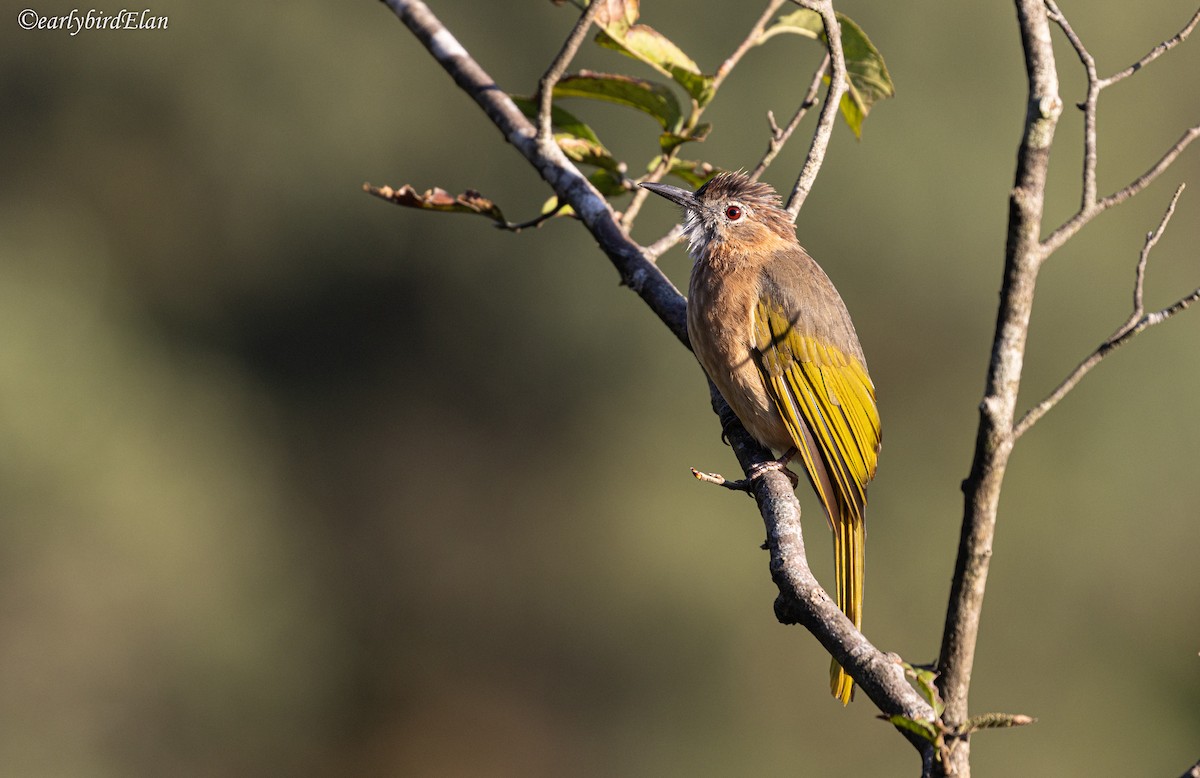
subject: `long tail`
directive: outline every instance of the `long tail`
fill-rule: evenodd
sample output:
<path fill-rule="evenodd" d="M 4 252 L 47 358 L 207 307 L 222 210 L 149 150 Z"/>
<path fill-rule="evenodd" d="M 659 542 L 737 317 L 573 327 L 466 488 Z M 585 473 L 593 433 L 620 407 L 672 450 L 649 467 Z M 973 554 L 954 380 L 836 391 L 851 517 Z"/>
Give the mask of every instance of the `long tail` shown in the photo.
<path fill-rule="evenodd" d="M 838 606 L 857 627 L 861 628 L 862 619 L 863 587 L 865 571 L 865 526 L 860 514 L 853 516 L 851 511 L 843 510 L 834 527 L 835 569 L 837 586 L 836 597 Z M 831 689 L 834 696 L 844 704 L 848 704 L 853 697 L 854 682 L 835 659 L 831 665 Z"/>

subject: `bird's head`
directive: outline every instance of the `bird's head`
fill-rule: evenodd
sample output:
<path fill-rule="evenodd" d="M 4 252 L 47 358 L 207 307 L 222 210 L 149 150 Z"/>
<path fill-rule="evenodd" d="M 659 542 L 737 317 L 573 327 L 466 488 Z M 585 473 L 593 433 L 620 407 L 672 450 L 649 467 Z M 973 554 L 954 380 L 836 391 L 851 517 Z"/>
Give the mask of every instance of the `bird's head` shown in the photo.
<path fill-rule="evenodd" d="M 768 247 L 781 239 L 795 242 L 794 226 L 787 212 L 781 208 L 779 197 L 770 185 L 750 180 L 745 174 L 738 172 L 724 172 L 716 175 L 694 192 L 662 183 L 645 183 L 641 186 L 681 206 L 684 212 L 684 227 L 692 255 L 698 258 L 711 246 L 743 250 Z"/>

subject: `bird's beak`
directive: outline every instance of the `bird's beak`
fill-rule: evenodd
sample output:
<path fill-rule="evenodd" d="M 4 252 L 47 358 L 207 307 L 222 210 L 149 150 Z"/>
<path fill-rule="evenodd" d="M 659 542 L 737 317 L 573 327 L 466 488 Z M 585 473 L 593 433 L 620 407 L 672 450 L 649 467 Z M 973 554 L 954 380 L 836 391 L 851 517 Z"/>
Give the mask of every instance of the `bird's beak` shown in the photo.
<path fill-rule="evenodd" d="M 687 209 L 694 210 L 701 210 L 701 204 L 693 192 L 675 186 L 659 183 L 642 183 L 640 186 L 673 202 Z"/>

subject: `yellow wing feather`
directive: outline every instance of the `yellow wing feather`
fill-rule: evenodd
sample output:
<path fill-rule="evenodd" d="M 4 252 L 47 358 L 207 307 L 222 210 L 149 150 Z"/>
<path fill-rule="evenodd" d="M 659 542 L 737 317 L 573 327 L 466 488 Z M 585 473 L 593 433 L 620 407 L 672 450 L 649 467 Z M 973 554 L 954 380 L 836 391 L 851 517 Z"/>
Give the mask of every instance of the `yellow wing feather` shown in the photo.
<path fill-rule="evenodd" d="M 873 385 L 861 360 L 808 333 L 801 332 L 768 297 L 757 302 L 754 318 L 754 336 L 760 372 L 826 512 L 834 534 L 837 603 L 857 627 L 861 626 L 864 569 L 866 485 L 875 475 L 880 439 L 880 426 Z M 831 690 L 845 705 L 852 697 L 854 683 L 836 661 L 831 664 Z"/>
<path fill-rule="evenodd" d="M 854 506 L 860 519 L 867 484 L 875 475 L 880 438 L 880 423 L 876 406 L 874 388 L 863 364 L 856 358 L 799 331 L 770 299 L 764 298 L 757 303 L 754 319 L 756 348 L 760 357 L 759 365 L 770 394 L 786 425 L 807 469 L 813 474 L 814 457 L 822 457 L 830 470 L 830 477 L 841 501 Z M 836 517 L 835 496 L 822 494 L 822 487 L 817 485 L 818 494 L 831 517 Z M 802 426 L 806 426 L 820 451 L 810 451 Z"/>

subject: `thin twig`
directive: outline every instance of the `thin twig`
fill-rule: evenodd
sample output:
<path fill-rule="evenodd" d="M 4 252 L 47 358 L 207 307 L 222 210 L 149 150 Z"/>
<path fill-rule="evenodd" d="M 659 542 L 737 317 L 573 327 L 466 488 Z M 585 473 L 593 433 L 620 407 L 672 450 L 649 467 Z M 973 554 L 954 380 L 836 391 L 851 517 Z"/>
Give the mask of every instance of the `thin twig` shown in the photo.
<path fill-rule="evenodd" d="M 748 34 L 738 46 L 721 65 L 715 74 L 712 89 L 716 91 L 748 51 L 758 44 L 767 24 L 778 10 L 787 0 L 770 0 L 760 17 Z"/>
<path fill-rule="evenodd" d="M 1064 33 L 1086 71 L 1087 89 L 1085 100 L 1077 105 L 1084 111 L 1084 155 L 1080 206 L 1077 212 L 1053 232 L 1042 242 L 1044 257 L 1048 257 L 1100 213 L 1134 196 L 1155 180 L 1200 133 L 1200 125 L 1191 128 L 1145 173 L 1125 187 L 1101 199 L 1097 196 L 1097 125 L 1098 99 L 1102 90 L 1132 74 L 1186 39 L 1200 21 L 1200 9 L 1178 34 L 1157 46 L 1137 62 L 1119 73 L 1104 79 L 1099 77 L 1095 60 L 1054 0 L 1044 0 L 1049 17 Z"/>
<path fill-rule="evenodd" d="M 751 180 L 758 180 L 782 149 L 812 106 L 816 104 L 820 85 L 830 62 L 829 54 L 827 53 L 817 68 L 801 103 L 786 126 L 781 129 L 775 122 L 773 113 L 768 112 L 768 118 L 771 131 L 771 137 L 768 147 L 760 161 L 750 173 Z"/>
<path fill-rule="evenodd" d="M 684 233 L 684 228 L 682 224 L 676 224 L 663 237 L 646 247 L 643 252 L 650 261 L 656 262 L 659 257 L 682 240 Z"/>
<path fill-rule="evenodd" d="M 1169 148 L 1153 166 L 1127 186 L 1098 201 L 1097 205 L 1102 210 L 1115 206 L 1137 194 L 1148 186 L 1173 163 L 1176 158 L 1200 135 L 1200 123 L 1186 130 L 1178 141 Z"/>
<path fill-rule="evenodd" d="M 1083 183 L 1079 213 L 1090 211 L 1095 205 L 1097 194 L 1096 174 L 1097 162 L 1097 106 L 1099 94 L 1102 88 L 1098 75 L 1095 60 L 1053 0 L 1046 0 L 1049 19 L 1057 24 L 1067 37 L 1085 69 L 1088 84 L 1086 98 L 1079 106 L 1084 112 L 1084 145 Z"/>
<path fill-rule="evenodd" d="M 748 478 L 730 481 L 720 474 L 701 471 L 695 468 L 691 468 L 692 475 L 698 480 L 702 482 L 720 486 L 733 491 L 740 491 L 752 494 L 752 480 Z"/>
<path fill-rule="evenodd" d="M 1200 9 L 1198 9 L 1185 26 L 1173 37 L 1159 44 L 1142 58 L 1125 69 L 1102 80 L 1099 85 L 1103 88 L 1120 81 L 1136 72 L 1186 39 L 1200 22 Z"/>
<path fill-rule="evenodd" d="M 563 200 L 558 200 L 553 208 L 532 219 L 520 223 L 506 222 L 495 222 L 497 228 L 516 233 L 532 228 L 537 229 L 545 222 L 559 214 L 567 205 Z"/>
<path fill-rule="evenodd" d="M 1188 146 L 1200 136 L 1200 124 L 1188 129 L 1164 154 L 1152 167 L 1128 185 L 1103 198 L 1096 200 L 1093 207 L 1080 211 L 1065 222 L 1042 241 L 1042 248 L 1047 256 L 1062 246 L 1097 215 L 1127 200 L 1142 191 L 1161 175 Z"/>
<path fill-rule="evenodd" d="M 846 69 L 842 47 L 840 26 L 830 0 L 794 0 L 797 4 L 815 11 L 821 16 L 826 32 L 827 47 L 830 57 L 831 80 L 808 155 L 787 201 L 786 210 L 794 222 L 811 189 L 824 159 L 839 108 L 841 97 L 846 88 Z"/>
<path fill-rule="evenodd" d="M 1147 234 L 1136 268 L 1132 312 L 1126 321 L 1108 338 L 1102 343 L 1066 377 L 1052 393 L 1024 414 L 1013 430 L 1014 439 L 1018 438 L 1030 428 L 1065 397 L 1085 376 L 1109 354 L 1145 330 L 1162 322 L 1190 306 L 1200 298 L 1200 287 L 1166 308 L 1147 314 L 1144 307 L 1144 281 L 1149 254 L 1161 237 L 1174 213 L 1178 200 L 1184 188 L 1182 183 L 1176 190 L 1157 228 Z"/>
<path fill-rule="evenodd" d="M 535 102 L 538 106 L 537 122 L 538 140 L 543 143 L 552 136 L 552 105 L 554 88 L 575 56 L 596 16 L 605 3 L 592 2 L 581 14 L 574 27 L 554 60 L 540 79 Z"/>
<path fill-rule="evenodd" d="M 715 75 L 711 90 L 715 94 L 727 76 L 743 57 L 757 42 L 770 19 L 787 0 L 769 0 L 764 11 L 741 42 L 722 64 Z M 649 194 L 649 190 L 638 187 L 634 192 L 633 198 L 621 217 L 621 226 L 627 231 L 632 230 L 633 224 Z M 657 183 L 664 178 L 678 154 L 679 145 L 661 157 L 653 169 L 637 183 Z M 699 106 L 694 101 L 690 121 L 695 125 L 707 106 Z"/>

